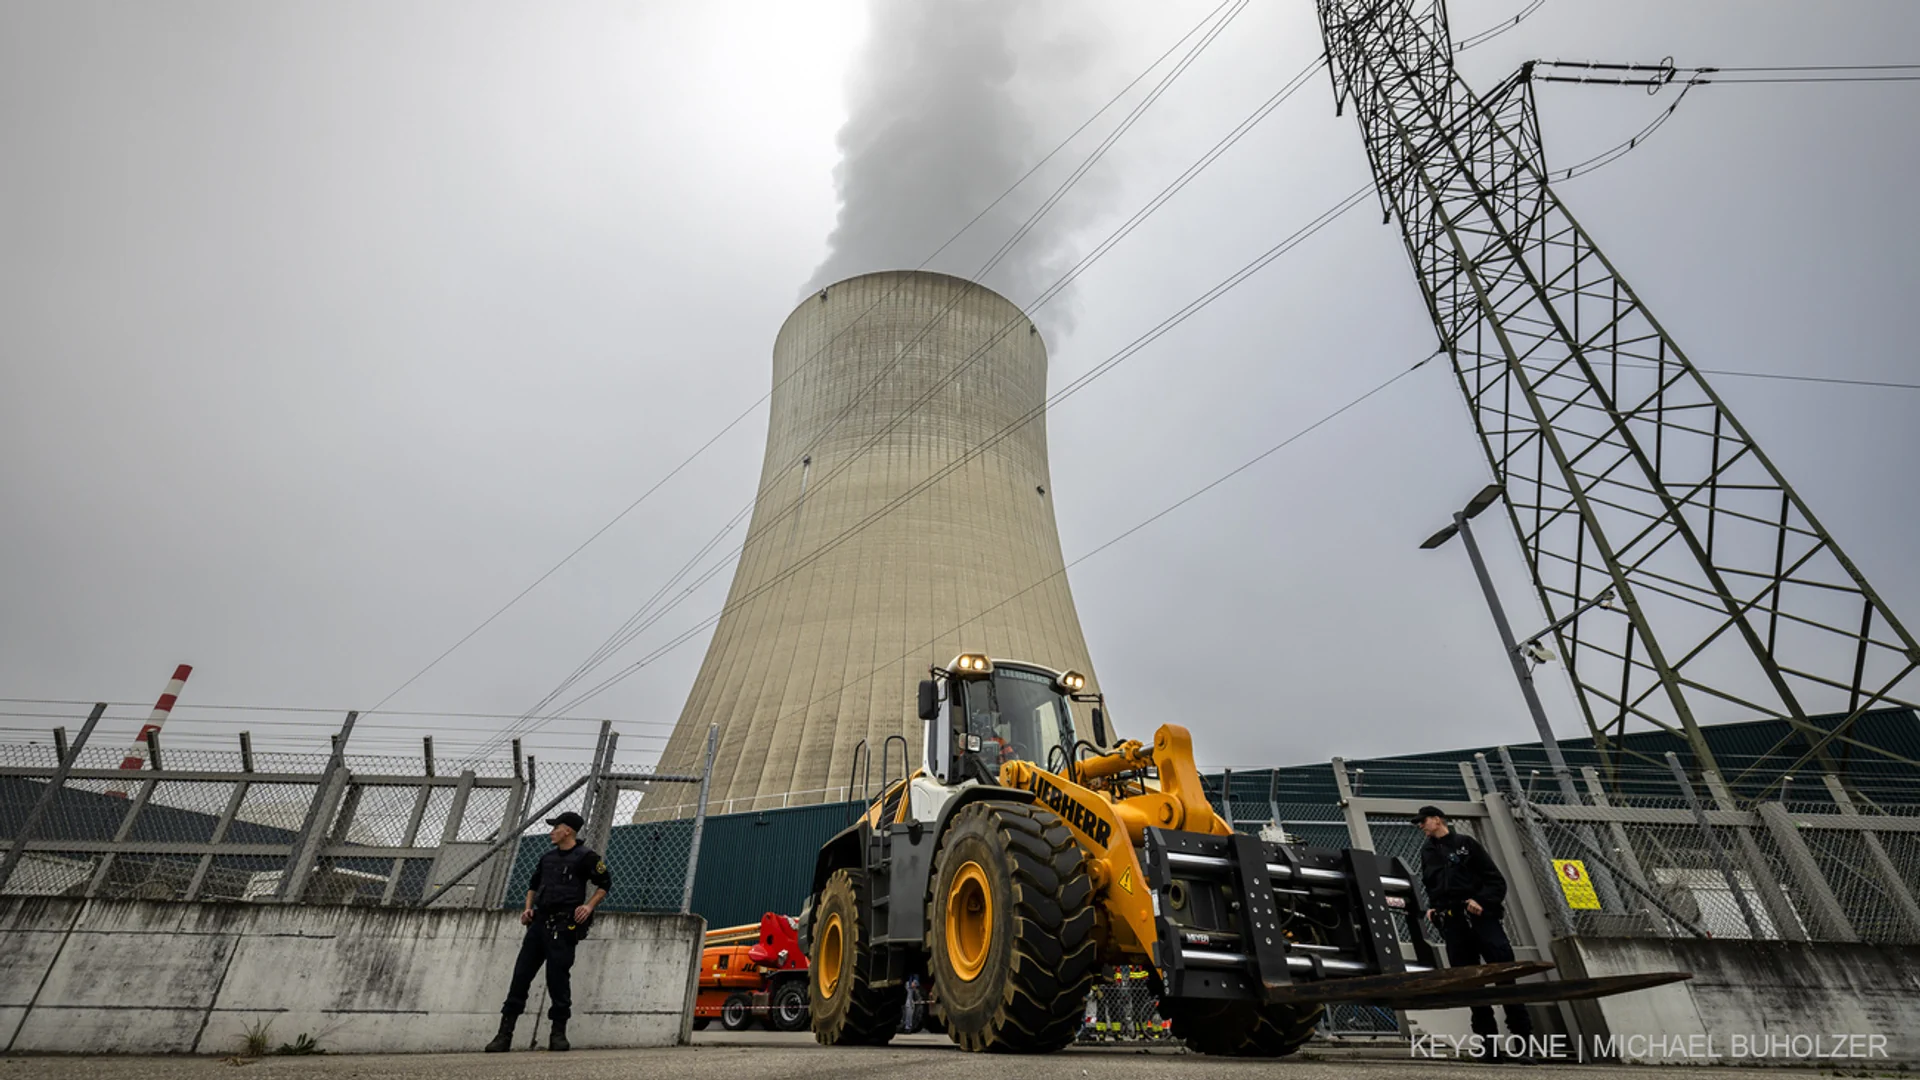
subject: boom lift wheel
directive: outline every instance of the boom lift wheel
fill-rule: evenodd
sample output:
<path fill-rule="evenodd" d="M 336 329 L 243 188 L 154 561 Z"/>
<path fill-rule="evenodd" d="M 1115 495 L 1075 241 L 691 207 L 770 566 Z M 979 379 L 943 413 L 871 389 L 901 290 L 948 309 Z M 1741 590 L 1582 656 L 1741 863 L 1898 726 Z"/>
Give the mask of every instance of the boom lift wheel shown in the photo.
<path fill-rule="evenodd" d="M 753 1012 L 749 997 L 742 993 L 736 993 L 729 996 L 724 1002 L 721 1010 L 720 1023 L 722 1029 L 729 1032 L 738 1032 L 746 1029 L 751 1023 Z"/>
<path fill-rule="evenodd" d="M 808 1027 L 808 993 L 806 984 L 797 978 L 792 978 L 781 983 L 771 996 L 768 1024 L 773 1031 L 796 1032 Z"/>
<path fill-rule="evenodd" d="M 815 1039 L 823 1045 L 883 1045 L 891 1040 L 898 1027 L 904 1002 L 904 988 L 875 988 L 867 981 L 872 938 L 864 898 L 868 883 L 864 871 L 843 868 L 833 872 L 823 888 L 815 911 L 809 972 L 809 1010 Z"/>
<path fill-rule="evenodd" d="M 1031 805 L 984 801 L 963 807 L 948 825 L 936 859 L 928 913 L 935 1018 L 954 1042 L 966 1050 L 1026 1053 L 1054 1051 L 1071 1042 L 1083 1017 L 1086 997 L 1096 972 L 1095 909 L 1084 852 L 1066 825 L 1050 811 Z"/>

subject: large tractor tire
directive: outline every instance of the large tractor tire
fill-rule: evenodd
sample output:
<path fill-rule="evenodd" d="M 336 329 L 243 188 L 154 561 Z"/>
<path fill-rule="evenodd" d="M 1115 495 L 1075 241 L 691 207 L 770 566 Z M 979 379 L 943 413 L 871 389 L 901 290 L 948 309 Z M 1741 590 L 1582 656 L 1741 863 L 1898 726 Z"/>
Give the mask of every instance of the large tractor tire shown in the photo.
<path fill-rule="evenodd" d="M 883 1045 L 891 1040 L 899 1026 L 904 1000 L 904 987 L 880 988 L 870 986 L 867 975 L 872 936 L 863 901 L 867 886 L 865 871 L 841 869 L 829 876 L 815 908 L 809 974 L 809 1012 L 816 1041 L 828 1046 Z"/>
<path fill-rule="evenodd" d="M 1087 996 L 1097 970 L 1093 889 L 1083 852 L 1066 825 L 1050 811 L 1029 805 L 982 801 L 962 808 L 948 826 L 936 858 L 928 909 L 934 1020 L 963 1050 L 1030 1053 L 1054 1051 L 1070 1044 L 1082 1020 Z"/>
<path fill-rule="evenodd" d="M 1248 1057 L 1278 1057 L 1293 1053 L 1312 1038 L 1325 1008 L 1321 1005 L 1294 1006 L 1203 1000 L 1161 1000 L 1160 1011 L 1171 1023 L 1171 1035 L 1184 1041 L 1189 1050 L 1206 1055 Z"/>

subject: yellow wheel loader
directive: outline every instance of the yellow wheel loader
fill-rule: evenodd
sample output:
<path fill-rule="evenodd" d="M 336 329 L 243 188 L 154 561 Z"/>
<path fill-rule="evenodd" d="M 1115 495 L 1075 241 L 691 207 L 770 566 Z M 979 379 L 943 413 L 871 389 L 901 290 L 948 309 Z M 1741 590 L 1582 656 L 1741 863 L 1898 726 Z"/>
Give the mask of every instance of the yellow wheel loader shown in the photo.
<path fill-rule="evenodd" d="M 1201 1054 L 1283 1056 L 1310 1039 L 1326 1002 L 1438 1007 L 1595 997 L 1687 977 L 1679 973 L 1515 986 L 1512 979 L 1552 967 L 1535 961 L 1442 970 L 1419 927 L 1413 876 L 1402 862 L 1366 851 L 1311 848 L 1238 834 L 1215 813 L 1203 791 L 1186 728 L 1164 724 L 1149 743 L 1113 740 L 1101 701 L 1075 673 L 968 652 L 919 684 L 919 716 L 928 723 L 922 767 L 889 784 L 860 819 L 821 848 L 799 930 L 810 959 L 810 1020 L 817 1040 L 828 1045 L 884 1045 L 897 1031 L 910 978 L 930 988 L 928 1023 L 968 1051 L 1047 1052 L 1073 1041 L 1096 975 L 1107 965 L 1144 966 L 1174 1035 Z M 1090 732 L 1077 731 L 1072 705 L 1092 702 Z"/>

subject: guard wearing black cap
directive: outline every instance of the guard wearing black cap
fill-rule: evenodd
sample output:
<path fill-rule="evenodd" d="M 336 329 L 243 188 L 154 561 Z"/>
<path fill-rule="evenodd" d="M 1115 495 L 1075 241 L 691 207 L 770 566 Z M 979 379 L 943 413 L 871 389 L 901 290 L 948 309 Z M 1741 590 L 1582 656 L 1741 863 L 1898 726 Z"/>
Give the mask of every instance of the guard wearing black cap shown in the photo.
<path fill-rule="evenodd" d="M 595 909 L 607 897 L 612 885 L 607 865 L 601 856 L 578 842 L 577 835 L 585 823 L 579 814 L 569 811 L 547 820 L 554 848 L 542 855 L 530 879 L 521 921 L 528 928 L 517 958 L 498 1033 L 484 1049 L 490 1053 L 510 1050 L 514 1026 L 525 1007 L 533 976 L 545 964 L 551 1026 L 549 1049 L 556 1052 L 570 1049 L 565 1029 L 571 1014 L 570 974 L 577 942 L 585 936 Z M 588 884 L 595 888 L 589 897 Z"/>
<path fill-rule="evenodd" d="M 1411 820 L 1428 837 L 1421 850 L 1421 871 L 1428 904 L 1427 917 L 1441 932 L 1452 967 L 1513 961 L 1514 953 L 1501 921 L 1507 889 L 1505 878 L 1484 847 L 1472 838 L 1450 830 L 1445 813 L 1432 805 L 1420 807 Z M 1471 1010 L 1471 1032 L 1488 1040 L 1476 1056 L 1489 1058 L 1498 1032 L 1491 1006 L 1474 1006 Z M 1534 1030 L 1525 1005 L 1504 1006 L 1509 1034 L 1525 1040 Z"/>

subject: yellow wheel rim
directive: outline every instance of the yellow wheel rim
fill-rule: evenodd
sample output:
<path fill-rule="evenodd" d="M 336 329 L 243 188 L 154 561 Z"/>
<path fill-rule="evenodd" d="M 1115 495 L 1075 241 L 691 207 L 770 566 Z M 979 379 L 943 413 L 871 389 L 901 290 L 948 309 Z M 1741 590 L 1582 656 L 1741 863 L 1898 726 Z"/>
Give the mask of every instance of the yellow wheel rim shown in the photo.
<path fill-rule="evenodd" d="M 821 934 L 818 969 L 820 986 L 823 998 L 832 998 L 840 980 L 844 946 L 844 934 L 841 916 L 837 912 L 829 915 Z"/>
<path fill-rule="evenodd" d="M 945 906 L 945 931 L 947 960 L 961 981 L 971 981 L 979 976 L 984 967 L 991 944 L 993 915 L 990 889 L 985 870 L 977 862 L 969 861 L 962 865 L 950 883 Z"/>

